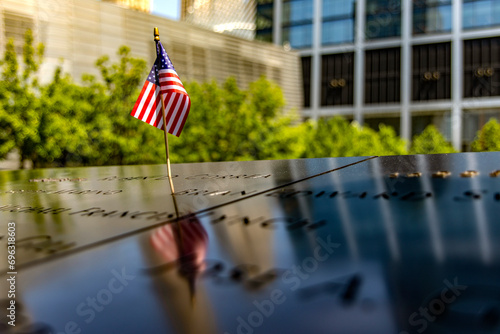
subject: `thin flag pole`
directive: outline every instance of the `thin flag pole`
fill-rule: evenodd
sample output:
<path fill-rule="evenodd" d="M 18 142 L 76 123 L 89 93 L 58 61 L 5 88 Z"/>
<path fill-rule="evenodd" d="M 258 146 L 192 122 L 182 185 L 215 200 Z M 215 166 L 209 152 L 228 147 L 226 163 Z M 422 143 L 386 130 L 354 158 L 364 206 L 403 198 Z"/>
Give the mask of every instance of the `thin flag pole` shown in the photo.
<path fill-rule="evenodd" d="M 166 154 L 167 170 L 167 174 L 169 182 L 172 195 L 174 195 L 175 192 L 173 183 L 171 170 L 169 153 L 168 136 L 166 120 L 166 115 L 164 103 L 163 99 L 160 95 L 161 109 L 163 121 L 163 126 L 165 142 Z M 154 40 L 157 45 L 160 40 L 158 28 L 156 26 L 154 29 Z M 159 70 L 161 63 L 160 57 L 157 57 L 157 67 Z M 177 206 L 174 198 L 174 204 L 177 214 Z"/>
<path fill-rule="evenodd" d="M 160 103 L 163 121 L 163 127 L 165 143 L 166 154 L 167 170 L 167 175 L 169 182 L 172 197 L 176 216 L 177 223 L 179 224 L 179 211 L 178 209 L 172 177 L 170 162 L 169 152 L 168 137 L 167 125 L 166 120 L 166 115 L 164 103 L 162 96 L 160 96 Z M 154 40 L 157 45 L 160 40 L 158 27 L 154 27 Z M 156 66 L 158 70 L 161 65 L 161 61 L 159 57 L 157 57 L 157 62 Z M 182 243 L 182 233 L 179 225 L 179 230 L 181 245 Z"/>

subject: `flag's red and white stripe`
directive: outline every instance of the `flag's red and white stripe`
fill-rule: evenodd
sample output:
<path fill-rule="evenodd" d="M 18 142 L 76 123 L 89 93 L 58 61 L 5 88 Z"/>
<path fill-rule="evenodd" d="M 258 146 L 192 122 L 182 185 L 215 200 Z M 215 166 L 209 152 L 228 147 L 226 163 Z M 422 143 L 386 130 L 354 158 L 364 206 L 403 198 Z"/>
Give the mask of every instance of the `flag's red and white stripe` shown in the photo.
<path fill-rule="evenodd" d="M 174 70 L 165 69 L 159 71 L 159 76 L 160 88 L 147 79 L 144 85 L 132 111 L 131 115 L 147 123 L 160 129 L 163 129 L 163 119 L 161 109 L 160 94 L 163 98 L 167 123 L 166 129 L 168 133 L 179 136 L 185 124 L 190 108 L 191 101 L 178 76 Z"/>

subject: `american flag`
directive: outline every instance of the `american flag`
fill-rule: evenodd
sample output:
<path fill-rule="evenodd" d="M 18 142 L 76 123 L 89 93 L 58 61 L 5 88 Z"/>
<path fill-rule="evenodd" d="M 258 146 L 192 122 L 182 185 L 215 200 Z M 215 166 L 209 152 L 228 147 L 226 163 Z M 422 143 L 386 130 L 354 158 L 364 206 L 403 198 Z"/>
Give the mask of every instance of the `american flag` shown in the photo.
<path fill-rule="evenodd" d="M 175 136 L 179 136 L 185 124 L 190 108 L 190 99 L 167 54 L 162 44 L 158 40 L 157 45 L 157 58 L 151 70 L 131 113 L 132 116 L 160 129 L 163 129 L 163 121 L 160 97 L 163 98 L 165 108 L 167 131 Z"/>

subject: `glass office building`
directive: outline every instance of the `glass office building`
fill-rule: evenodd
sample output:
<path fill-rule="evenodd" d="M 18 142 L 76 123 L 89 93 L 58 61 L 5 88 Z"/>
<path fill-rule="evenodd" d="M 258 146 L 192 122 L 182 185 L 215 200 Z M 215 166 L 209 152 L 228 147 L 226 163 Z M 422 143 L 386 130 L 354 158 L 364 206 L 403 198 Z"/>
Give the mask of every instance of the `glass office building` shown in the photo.
<path fill-rule="evenodd" d="M 500 118 L 500 0 L 266 0 L 258 0 L 257 5 L 256 38 L 299 50 L 302 62 L 304 104 L 303 111 L 304 118 L 330 117 L 337 114 L 375 128 L 381 123 L 392 125 L 401 136 L 408 139 L 419 133 L 429 124 L 435 124 L 457 149 L 466 149 L 478 130 L 492 117 Z"/>

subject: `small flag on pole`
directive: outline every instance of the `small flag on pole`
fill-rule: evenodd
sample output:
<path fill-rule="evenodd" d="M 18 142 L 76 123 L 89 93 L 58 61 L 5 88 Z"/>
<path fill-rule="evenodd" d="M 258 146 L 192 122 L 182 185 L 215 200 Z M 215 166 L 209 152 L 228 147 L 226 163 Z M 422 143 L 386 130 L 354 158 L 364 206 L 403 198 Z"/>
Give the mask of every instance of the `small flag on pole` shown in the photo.
<path fill-rule="evenodd" d="M 167 54 L 160 41 L 156 43 L 157 51 L 157 58 L 145 83 L 131 113 L 132 116 L 160 129 L 164 130 L 160 96 L 163 100 L 165 109 L 166 128 L 167 132 L 176 136 L 180 135 L 186 121 L 190 108 L 190 99 Z"/>

